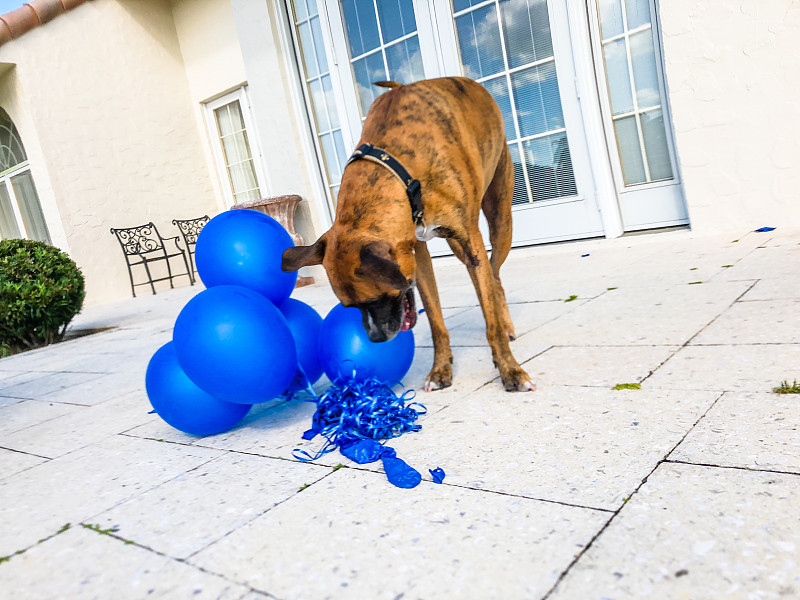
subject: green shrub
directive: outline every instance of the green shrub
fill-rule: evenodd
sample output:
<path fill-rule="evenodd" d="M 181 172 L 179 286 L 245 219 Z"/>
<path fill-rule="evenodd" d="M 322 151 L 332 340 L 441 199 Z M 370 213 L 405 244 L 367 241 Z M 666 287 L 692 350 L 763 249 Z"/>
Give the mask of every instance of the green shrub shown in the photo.
<path fill-rule="evenodd" d="M 71 320 L 81 309 L 85 295 L 84 277 L 71 257 L 58 249 L 38 241 L 16 239 L 0 240 L 0 357 L 9 354 L 56 342 L 62 339 Z"/>

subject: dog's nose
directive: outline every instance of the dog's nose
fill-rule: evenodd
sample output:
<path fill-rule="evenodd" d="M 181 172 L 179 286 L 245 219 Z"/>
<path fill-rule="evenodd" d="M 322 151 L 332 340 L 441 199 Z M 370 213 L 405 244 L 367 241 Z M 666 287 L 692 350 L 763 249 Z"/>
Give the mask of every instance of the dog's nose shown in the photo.
<path fill-rule="evenodd" d="M 371 342 L 378 343 L 388 341 L 392 337 L 385 331 L 381 328 L 372 328 L 367 332 L 369 338 Z"/>

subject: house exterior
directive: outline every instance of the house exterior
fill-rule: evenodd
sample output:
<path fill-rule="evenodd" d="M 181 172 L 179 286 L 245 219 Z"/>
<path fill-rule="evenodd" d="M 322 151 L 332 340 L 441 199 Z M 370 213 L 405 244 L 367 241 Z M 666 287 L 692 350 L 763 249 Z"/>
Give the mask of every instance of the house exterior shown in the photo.
<path fill-rule="evenodd" d="M 69 252 L 87 278 L 88 303 L 126 297 L 130 292 L 123 254 L 108 229 L 154 222 L 164 235 L 178 235 L 170 221 L 216 214 L 239 202 L 293 193 L 303 198 L 296 217 L 296 229 L 310 243 L 331 224 L 344 163 L 356 145 L 368 106 L 381 91 L 370 83 L 387 79 L 403 82 L 448 75 L 464 75 L 480 81 L 494 95 L 505 117 L 508 144 L 515 162 L 514 244 L 525 245 L 685 226 L 701 233 L 741 232 L 763 226 L 800 226 L 800 172 L 795 163 L 800 153 L 800 4 L 791 0 L 483 0 L 37 0 L 0 18 L 0 236 L 41 238 Z M 432 242 L 434 252 L 446 251 L 441 240 Z"/>

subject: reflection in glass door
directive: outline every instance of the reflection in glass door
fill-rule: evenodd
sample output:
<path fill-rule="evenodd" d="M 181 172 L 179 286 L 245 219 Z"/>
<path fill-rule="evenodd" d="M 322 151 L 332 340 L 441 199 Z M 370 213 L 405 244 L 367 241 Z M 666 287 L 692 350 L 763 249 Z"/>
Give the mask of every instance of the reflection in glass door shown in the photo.
<path fill-rule="evenodd" d="M 454 0 L 454 17 L 464 75 L 480 82 L 490 91 L 503 112 L 510 151 L 515 165 L 515 181 L 514 204 L 521 204 L 577 195 L 577 191 L 558 82 L 548 9 L 546 0 L 503 0 L 486 3 L 475 0 Z"/>
<path fill-rule="evenodd" d="M 349 55 L 358 96 L 361 119 L 365 119 L 369 108 L 376 97 L 387 90 L 373 85 L 374 82 L 390 80 L 407 84 L 425 78 L 416 20 L 412 0 L 341 0 L 342 17 L 346 31 Z"/>

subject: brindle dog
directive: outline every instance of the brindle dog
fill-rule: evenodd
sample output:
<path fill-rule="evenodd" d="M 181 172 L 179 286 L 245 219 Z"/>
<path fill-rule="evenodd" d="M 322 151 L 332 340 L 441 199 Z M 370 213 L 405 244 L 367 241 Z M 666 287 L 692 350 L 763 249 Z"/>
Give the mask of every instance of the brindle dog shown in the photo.
<path fill-rule="evenodd" d="M 469 79 L 456 77 L 427 80 L 405 85 L 389 81 L 375 84 L 392 89 L 375 100 L 364 123 L 361 141 L 383 149 L 398 159 L 410 174 L 421 181 L 426 229 L 446 239 L 455 255 L 466 265 L 476 290 L 485 319 L 487 339 L 506 391 L 532 391 L 536 387 L 511 353 L 509 341 L 515 334 L 498 272 L 511 248 L 514 173 L 499 107 L 484 87 Z M 386 341 L 416 323 L 413 288 L 416 282 L 430 323 L 434 347 L 434 363 L 425 383 L 426 391 L 448 387 L 452 382 L 452 354 L 427 245 L 418 239 L 404 184 L 389 170 L 365 159 L 349 163 L 342 178 L 334 224 L 314 245 L 288 248 L 283 255 L 282 270 L 292 272 L 303 266 L 323 264 L 333 290 L 343 305 L 360 308 L 371 341 Z M 478 225 L 481 208 L 487 220 L 492 251 L 490 260 Z"/>

